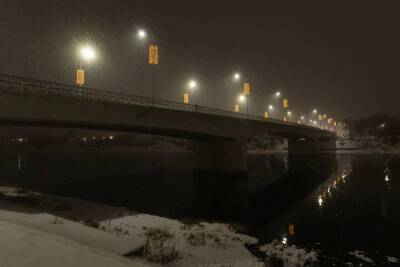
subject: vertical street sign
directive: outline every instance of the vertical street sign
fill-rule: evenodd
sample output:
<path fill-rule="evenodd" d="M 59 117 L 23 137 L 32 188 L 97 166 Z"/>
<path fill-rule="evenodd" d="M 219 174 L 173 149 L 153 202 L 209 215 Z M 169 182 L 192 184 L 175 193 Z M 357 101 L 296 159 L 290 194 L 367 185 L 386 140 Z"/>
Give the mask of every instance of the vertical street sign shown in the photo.
<path fill-rule="evenodd" d="M 152 65 L 152 104 L 154 107 L 155 95 L 155 66 L 158 65 L 158 46 L 154 45 L 150 45 L 149 48 L 149 64 Z"/>
<path fill-rule="evenodd" d="M 248 83 L 244 83 L 243 88 L 243 94 L 246 96 L 250 95 L 250 84 Z"/>
<path fill-rule="evenodd" d="M 158 46 L 154 45 L 150 45 L 149 48 L 149 64 L 152 65 L 158 65 Z"/>
<path fill-rule="evenodd" d="M 188 93 L 184 93 L 184 104 L 189 104 L 189 94 Z"/>
<path fill-rule="evenodd" d="M 288 99 L 283 99 L 283 108 L 287 109 L 288 107 Z"/>
<path fill-rule="evenodd" d="M 77 68 L 76 77 L 76 84 L 80 86 L 83 86 L 85 81 L 84 70 L 80 68 L 78 70 Z"/>
<path fill-rule="evenodd" d="M 240 112 L 240 105 L 239 104 L 235 104 L 235 112 Z"/>

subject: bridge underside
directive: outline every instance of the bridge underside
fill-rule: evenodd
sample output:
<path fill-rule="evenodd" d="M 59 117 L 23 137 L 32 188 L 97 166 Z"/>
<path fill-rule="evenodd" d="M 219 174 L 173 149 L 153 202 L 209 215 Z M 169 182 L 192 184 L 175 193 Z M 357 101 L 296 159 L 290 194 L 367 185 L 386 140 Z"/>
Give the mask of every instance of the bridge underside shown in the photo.
<path fill-rule="evenodd" d="M 272 120 L 251 120 L 219 115 L 193 112 L 141 105 L 102 101 L 68 96 L 62 96 L 36 95 L 31 92 L 10 92 L 9 88 L 3 92 L 0 86 L 0 113 L 0 123 L 7 124 L 24 124 L 36 126 L 43 126 L 105 130 L 133 132 L 178 137 L 190 139 L 195 142 L 194 148 L 195 170 L 201 171 L 234 172 L 247 172 L 246 159 L 246 140 L 251 137 L 267 134 L 280 136 L 289 139 L 289 154 L 309 154 L 324 153 L 335 147 L 335 134 L 303 125 L 279 122 Z"/>

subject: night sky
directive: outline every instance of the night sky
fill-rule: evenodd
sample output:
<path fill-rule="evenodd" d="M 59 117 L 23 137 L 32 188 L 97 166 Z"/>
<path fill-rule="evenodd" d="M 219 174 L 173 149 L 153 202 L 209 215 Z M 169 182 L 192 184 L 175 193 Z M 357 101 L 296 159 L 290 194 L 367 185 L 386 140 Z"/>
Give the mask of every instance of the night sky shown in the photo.
<path fill-rule="evenodd" d="M 135 35 L 138 28 L 144 28 L 160 48 L 160 64 L 157 69 L 158 83 L 156 96 L 171 100 L 182 101 L 183 90 L 187 81 L 192 77 L 198 81 L 199 89 L 191 95 L 191 102 L 196 104 L 233 110 L 234 101 L 241 91 L 240 86 L 232 81 L 233 72 L 239 71 L 252 86 L 252 94 L 250 100 L 250 112 L 262 115 L 270 101 L 270 95 L 279 88 L 289 99 L 290 109 L 296 114 L 308 115 L 314 106 L 325 113 L 340 119 L 367 116 L 378 112 L 400 115 L 400 1 L 393 0 L 359 1 L 343 0 L 287 1 L 169 0 L 155 1 L 113 0 L 86 1 L 82 0 L 0 0 L 0 72 L 68 83 L 74 83 L 75 70 L 79 62 L 77 49 L 80 45 L 88 43 L 95 46 L 99 55 L 97 61 L 85 66 L 87 73 L 87 86 L 147 96 L 151 96 L 151 68 L 147 63 L 147 44 L 138 40 Z"/>

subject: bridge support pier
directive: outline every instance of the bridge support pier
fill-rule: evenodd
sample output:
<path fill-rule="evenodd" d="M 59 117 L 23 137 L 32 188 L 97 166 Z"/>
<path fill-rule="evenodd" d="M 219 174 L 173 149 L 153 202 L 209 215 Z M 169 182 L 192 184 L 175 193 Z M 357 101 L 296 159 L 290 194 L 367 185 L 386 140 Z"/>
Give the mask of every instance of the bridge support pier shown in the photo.
<path fill-rule="evenodd" d="M 227 141 L 219 143 L 207 143 L 195 142 L 193 149 L 193 184 L 194 200 L 193 202 L 194 212 L 199 213 L 204 216 L 224 216 L 231 217 L 236 215 L 247 207 L 247 198 L 248 194 L 247 185 L 247 170 L 246 143 L 242 141 Z"/>
<path fill-rule="evenodd" d="M 297 139 L 288 139 L 288 153 L 293 155 L 310 154 L 319 154 L 332 153 L 336 153 L 336 138 L 320 138 L 316 139 L 308 138 L 301 138 Z"/>

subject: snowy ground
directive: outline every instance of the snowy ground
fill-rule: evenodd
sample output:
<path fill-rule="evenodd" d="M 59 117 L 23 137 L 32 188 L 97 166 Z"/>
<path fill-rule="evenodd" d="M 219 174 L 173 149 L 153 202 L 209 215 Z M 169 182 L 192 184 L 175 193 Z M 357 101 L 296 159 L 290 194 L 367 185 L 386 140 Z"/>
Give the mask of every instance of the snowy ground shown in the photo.
<path fill-rule="evenodd" d="M 13 234 L 1 239 L 0 246 L 7 246 L 10 242 L 19 248 L 10 247 L 0 253 L 8 253 L 9 257 L 0 257 L 0 266 L 159 266 L 161 262 L 167 263 L 171 266 L 229 266 L 233 267 L 250 266 L 265 266 L 262 262 L 246 249 L 245 244 L 253 244 L 258 241 L 254 238 L 237 233 L 229 225 L 202 223 L 188 225 L 175 220 L 144 214 L 138 214 L 105 205 L 74 199 L 38 194 L 9 187 L 1 187 L 0 192 L 3 198 L 0 202 L 0 233 L 9 231 Z M 7 201 L 11 201 L 20 203 L 23 198 L 36 198 L 35 207 L 31 208 Z M 64 258 L 71 258 L 65 265 L 51 264 L 47 265 L 45 260 L 47 254 L 54 260 L 64 261 Z M 23 255 L 32 248 L 32 253 L 22 259 L 18 254 Z M 99 260 L 90 265 L 90 260 L 97 255 Z M 79 215 L 80 222 L 72 221 L 67 218 L 75 218 Z M 105 217 L 104 210 L 113 215 Z M 70 262 L 75 258 L 76 262 Z"/>
<path fill-rule="evenodd" d="M 66 239 L 56 235 L 52 235 L 42 231 L 39 231 L 30 227 L 25 227 L 0 221 L 0 234 L 1 238 L 0 247 L 0 266 L 14 267 L 25 266 L 53 266 L 64 267 L 76 266 L 89 267 L 93 266 L 100 267 L 107 267 L 112 266 L 116 267 L 137 266 L 150 266 L 145 263 L 138 260 L 134 261 L 121 257 L 115 254 L 109 253 L 90 247 L 85 246 L 70 239 Z"/>
<path fill-rule="evenodd" d="M 259 246 L 256 238 L 238 233 L 230 225 L 218 223 L 205 223 L 185 224 L 176 220 L 145 214 L 140 214 L 126 209 L 78 199 L 39 194 L 11 187 L 0 187 L 0 266 L 76 266 L 153 266 L 151 267 L 166 265 L 173 267 L 193 266 L 204 267 L 241 267 L 282 266 L 287 267 L 318 266 L 318 251 L 307 250 L 276 240 L 264 245 Z M 360 250 L 349 252 L 352 257 L 367 264 L 373 264 L 373 260 Z M 254 256 L 245 246 L 252 245 L 261 253 L 262 260 Z M 399 264 L 399 259 L 388 255 L 387 264 Z"/>

